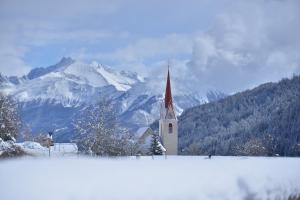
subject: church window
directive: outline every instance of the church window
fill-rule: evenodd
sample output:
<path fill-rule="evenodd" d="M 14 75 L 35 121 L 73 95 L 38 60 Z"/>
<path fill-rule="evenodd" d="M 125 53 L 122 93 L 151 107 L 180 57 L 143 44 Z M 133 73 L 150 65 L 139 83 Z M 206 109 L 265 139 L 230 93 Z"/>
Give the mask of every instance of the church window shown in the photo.
<path fill-rule="evenodd" d="M 169 132 L 170 134 L 173 133 L 173 127 L 172 123 L 169 123 Z"/>

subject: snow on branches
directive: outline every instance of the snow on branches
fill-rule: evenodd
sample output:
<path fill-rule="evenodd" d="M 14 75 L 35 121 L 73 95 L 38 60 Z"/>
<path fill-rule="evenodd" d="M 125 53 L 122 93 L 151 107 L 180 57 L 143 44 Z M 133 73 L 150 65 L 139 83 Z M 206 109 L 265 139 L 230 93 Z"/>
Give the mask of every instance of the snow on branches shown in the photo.
<path fill-rule="evenodd" d="M 4 95 L 5 94 L 0 93 L 0 136 L 4 141 L 11 140 L 15 141 L 16 135 L 17 137 L 18 130 L 20 123 L 18 118 L 17 107 L 14 101 L 9 97 Z"/>
<path fill-rule="evenodd" d="M 75 122 L 74 126 L 77 131 L 77 137 L 76 141 L 79 151 L 86 153 L 95 155 L 108 156 L 113 156 L 134 155 L 137 149 L 136 143 L 132 136 L 128 132 L 128 131 L 119 127 L 117 121 L 115 112 L 113 104 L 108 100 L 103 99 L 96 104 L 90 106 L 83 110 L 81 114 Z"/>

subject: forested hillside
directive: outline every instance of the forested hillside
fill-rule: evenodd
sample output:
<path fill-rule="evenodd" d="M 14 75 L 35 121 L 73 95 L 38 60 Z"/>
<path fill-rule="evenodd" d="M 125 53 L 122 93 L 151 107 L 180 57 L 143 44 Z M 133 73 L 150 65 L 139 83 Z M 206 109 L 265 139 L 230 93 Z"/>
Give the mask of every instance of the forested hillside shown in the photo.
<path fill-rule="evenodd" d="M 216 102 L 206 104 L 188 109 L 179 118 L 179 147 L 182 154 L 202 154 L 225 155 L 261 155 L 300 156 L 300 76 L 295 76 L 291 79 L 284 79 L 277 83 L 266 83 L 256 88 L 232 95 Z"/>

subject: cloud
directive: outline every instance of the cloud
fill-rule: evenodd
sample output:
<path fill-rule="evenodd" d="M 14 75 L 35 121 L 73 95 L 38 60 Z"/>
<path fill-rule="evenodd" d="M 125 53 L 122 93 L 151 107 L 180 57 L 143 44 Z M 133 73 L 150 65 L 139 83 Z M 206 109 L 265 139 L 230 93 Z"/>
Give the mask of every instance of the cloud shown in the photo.
<path fill-rule="evenodd" d="M 19 68 L 20 72 L 26 71 L 24 66 L 38 67 L 52 64 L 60 56 L 79 55 L 80 58 L 118 61 L 120 66 L 123 62 L 138 63 L 144 61 L 143 65 L 171 55 L 175 57 L 182 53 L 190 52 L 192 47 L 190 38 L 186 38 L 193 30 L 207 26 L 212 14 L 218 11 L 216 7 L 223 3 L 214 3 L 208 0 L 192 0 L 187 3 L 180 0 L 168 0 L 163 2 L 156 0 L 147 2 L 136 0 L 89 0 L 85 1 L 77 0 L 47 0 L 43 1 L 37 0 L 0 0 L 0 34 L 13 38 L 7 42 L 3 43 L 4 39 L 0 38 L 1 58 L 0 66 L 1 72 L 7 72 L 10 67 Z M 194 16 L 198 16 L 199 25 L 191 22 Z M 14 48 L 16 53 L 12 55 L 7 48 Z M 23 64 L 16 64 L 21 60 Z M 17 49 L 23 49 L 22 53 Z"/>
<path fill-rule="evenodd" d="M 24 61 L 23 59 L 27 50 L 28 49 L 24 46 L 20 46 L 16 44 L 15 38 L 14 36 L 10 34 L 6 34 L 4 31 L 0 32 L 0 73 L 2 73 L 6 75 L 16 75 L 20 76 L 27 72 L 30 68 Z"/>
<path fill-rule="evenodd" d="M 82 54 L 95 59 L 116 61 L 121 68 L 135 70 L 151 77 L 151 90 L 163 91 L 162 83 L 165 79 L 166 62 L 169 57 L 173 63 L 171 69 L 175 92 L 185 91 L 205 93 L 208 90 L 219 90 L 228 93 L 232 93 L 257 86 L 259 84 L 271 81 L 277 81 L 284 77 L 290 77 L 295 73 L 300 74 L 300 41 L 299 43 L 300 28 L 298 24 L 300 20 L 300 2 L 295 0 L 281 1 L 268 0 L 266 1 L 255 0 L 253 1 L 229 1 L 229 5 L 220 12 L 207 30 L 203 31 L 195 30 L 189 33 L 167 34 L 161 37 L 146 37 L 133 41 L 124 47 L 118 48 L 111 52 L 95 54 L 87 52 Z"/>
<path fill-rule="evenodd" d="M 113 52 L 106 54 L 101 54 L 97 56 L 101 59 L 108 60 L 117 60 L 120 62 L 134 62 L 138 61 L 142 62 L 148 59 L 158 58 L 175 57 L 184 54 L 189 54 L 192 52 L 192 48 L 191 48 L 193 41 L 188 35 L 172 34 L 163 37 L 157 38 L 144 38 L 140 39 L 129 45 L 123 48 L 118 48 Z"/>
<path fill-rule="evenodd" d="M 300 2 L 291 0 L 289 1 L 255 1 L 242 1 L 219 15 L 214 24 L 209 30 L 199 35 L 194 44 L 192 58 L 188 65 L 194 82 L 200 85 L 206 85 L 230 93 L 249 88 L 268 81 L 276 81 L 284 77 L 289 77 L 296 73 L 300 73 L 300 28 L 299 24 L 300 18 Z"/>
<path fill-rule="evenodd" d="M 32 68 L 26 64 L 23 60 L 23 59 L 19 57 L 20 55 L 16 53 L 17 54 L 13 54 L 13 53 L 7 56 L 5 55 L 0 54 L 1 65 L 0 70 L 1 68 L 0 73 L 3 74 L 10 76 L 15 76 L 13 75 L 20 76 L 21 76 L 27 73 Z"/>
<path fill-rule="evenodd" d="M 37 52 L 44 51 L 45 59 L 42 66 L 49 65 L 60 56 L 69 56 L 88 61 L 96 60 L 99 62 L 138 72 L 153 77 L 153 87 L 157 88 L 158 79 L 165 80 L 166 60 L 171 59 L 173 63 L 171 68 L 176 87 L 188 90 L 192 92 L 202 90 L 215 89 L 230 93 L 242 90 L 269 81 L 276 81 L 284 77 L 288 77 L 295 73 L 300 73 L 300 29 L 299 25 L 300 17 L 300 0 L 262 0 L 242 1 L 226 0 L 219 1 L 203 0 L 199 1 L 195 0 L 188 1 L 170 0 L 162 2 L 157 0 L 149 2 L 134 0 L 127 1 L 115 0 L 61 1 L 57 0 L 49 1 L 30 0 L 26 1 L 8 0 L 1 0 L 0 5 L 0 72 L 10 75 L 14 74 L 21 75 L 27 72 L 32 67 L 28 60 L 43 60 Z"/>
<path fill-rule="evenodd" d="M 17 26 L 1 26 L 9 29 L 0 31 L 0 66 L 1 72 L 7 75 L 23 75 L 28 72 L 32 68 L 24 62 L 28 52 L 34 48 L 49 48 L 54 45 L 60 46 L 60 48 L 66 48 L 71 45 L 78 45 L 83 44 L 87 46 L 99 43 L 109 38 L 123 38 L 127 36 L 124 32 L 115 33 L 110 31 L 104 30 L 91 29 L 75 30 L 66 30 L 48 27 L 41 27 L 37 30 L 33 27 L 28 27 L 20 32 L 17 30 L 21 29 Z"/>
<path fill-rule="evenodd" d="M 189 57 L 192 52 L 192 48 L 194 40 L 194 34 L 169 34 L 162 37 L 148 37 L 139 39 L 123 47 L 118 48 L 111 52 L 104 53 L 92 52 L 85 48 L 80 48 L 75 52 L 70 55 L 78 60 L 97 60 L 102 63 L 105 64 L 111 63 L 115 68 L 134 71 L 145 77 L 154 76 L 157 70 L 163 67 L 168 59 L 177 60 L 176 58 L 180 59 Z"/>
<path fill-rule="evenodd" d="M 33 49 L 49 49 L 55 45 L 60 46 L 61 49 L 68 49 L 69 46 L 87 45 L 99 43 L 108 38 L 123 38 L 127 36 L 126 32 L 119 31 L 117 32 L 89 24 L 90 19 L 94 19 L 100 17 L 108 16 L 117 11 L 122 2 L 120 1 L 97 0 L 77 1 L 70 0 L 62 1 L 54 0 L 48 1 L 30 0 L 26 1 L 14 0 L 2 0 L 0 3 L 0 27 L 2 27 L 0 30 L 0 72 L 6 75 L 16 75 L 21 76 L 28 72 L 32 67 L 26 61 Z M 32 60 L 39 58 L 30 58 Z M 49 62 L 47 65 L 53 64 Z"/>

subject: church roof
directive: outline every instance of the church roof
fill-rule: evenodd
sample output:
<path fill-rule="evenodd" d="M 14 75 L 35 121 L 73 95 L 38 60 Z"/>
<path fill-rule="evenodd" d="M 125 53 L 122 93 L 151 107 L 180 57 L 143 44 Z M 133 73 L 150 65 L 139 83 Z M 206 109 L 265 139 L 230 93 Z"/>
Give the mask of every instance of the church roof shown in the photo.
<path fill-rule="evenodd" d="M 176 115 L 174 110 L 173 103 L 171 88 L 170 73 L 168 68 L 167 82 L 166 87 L 165 95 L 164 104 L 161 105 L 161 119 L 176 119 Z"/>
<path fill-rule="evenodd" d="M 165 95 L 165 108 L 173 108 L 173 102 L 172 97 L 171 86 L 170 77 L 169 68 L 168 70 L 167 81 Z"/>

